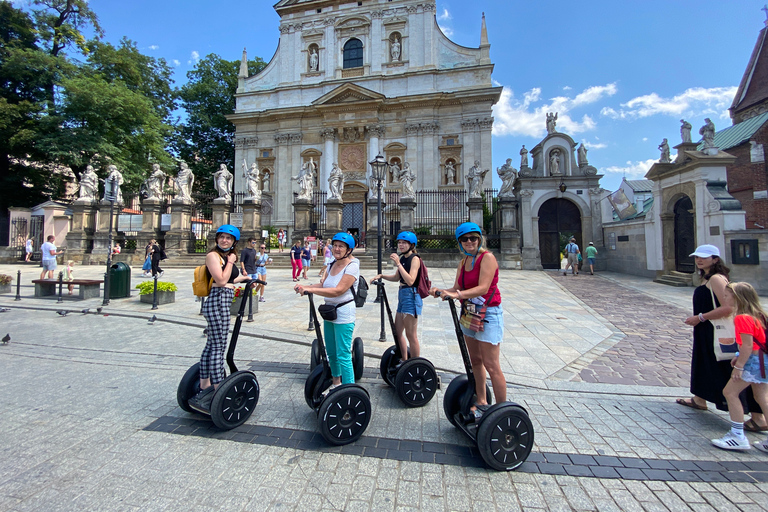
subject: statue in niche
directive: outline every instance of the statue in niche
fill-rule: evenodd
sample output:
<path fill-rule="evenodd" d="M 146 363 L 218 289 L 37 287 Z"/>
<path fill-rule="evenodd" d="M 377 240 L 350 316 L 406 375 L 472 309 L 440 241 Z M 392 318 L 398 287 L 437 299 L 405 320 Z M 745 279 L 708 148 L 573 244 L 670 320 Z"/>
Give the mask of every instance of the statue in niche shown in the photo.
<path fill-rule="evenodd" d="M 401 48 L 400 39 L 396 36 L 391 43 L 391 58 L 392 62 L 399 62 L 401 55 Z"/>
<path fill-rule="evenodd" d="M 329 178 L 328 178 L 330 197 L 330 199 L 336 199 L 341 200 L 344 190 L 344 175 L 342 170 L 337 163 L 333 163 Z"/>
<path fill-rule="evenodd" d="M 267 170 L 265 170 L 263 174 L 262 185 L 263 191 L 265 192 L 269 192 L 270 190 L 270 183 L 271 173 Z"/>
<path fill-rule="evenodd" d="M 194 181 L 194 175 L 188 166 L 186 162 L 182 161 L 180 164 L 180 168 L 175 179 L 176 185 L 178 189 L 178 193 L 177 198 L 184 200 L 190 200 Z"/>
<path fill-rule="evenodd" d="M 218 199 L 223 199 L 227 201 L 231 200 L 232 186 L 233 180 L 234 178 L 227 168 L 226 164 L 220 164 L 219 170 L 213 176 L 215 188 L 219 195 Z"/>
<path fill-rule="evenodd" d="M 145 187 L 147 195 L 146 199 L 156 199 L 162 196 L 167 176 L 160 168 L 159 164 L 156 163 L 152 165 L 152 172 L 145 182 L 146 186 Z"/>
<path fill-rule="evenodd" d="M 390 168 L 389 168 L 392 179 L 390 183 L 395 184 L 399 182 L 399 174 L 401 169 L 399 165 L 397 159 L 390 164 Z"/>
<path fill-rule="evenodd" d="M 312 193 L 314 186 L 314 179 L 315 165 L 311 157 L 310 161 L 303 164 L 298 175 L 291 177 L 291 180 L 297 181 L 299 188 L 298 199 L 312 199 Z"/>
<path fill-rule="evenodd" d="M 670 150 L 668 141 L 665 137 L 662 142 L 658 147 L 661 153 L 659 163 L 670 163 L 671 161 L 670 154 Z"/>
<path fill-rule="evenodd" d="M 485 175 L 489 172 L 489 169 L 482 170 L 480 167 L 480 162 L 476 160 L 473 165 L 469 170 L 467 174 L 467 179 L 469 187 L 469 198 L 472 199 L 481 197 L 482 187 Z"/>
<path fill-rule="evenodd" d="M 402 198 L 415 198 L 414 184 L 416 180 L 416 176 L 415 171 L 411 170 L 409 162 L 405 162 L 402 169 L 399 173 L 398 177 L 403 186 Z"/>
<path fill-rule="evenodd" d="M 497 174 L 502 180 L 502 186 L 498 194 L 499 197 L 514 197 L 514 184 L 518 177 L 518 171 L 511 165 L 512 159 L 510 158 L 499 168 L 497 168 Z"/>
<path fill-rule="evenodd" d="M 120 188 L 124 181 L 122 175 L 115 165 L 109 165 L 107 169 L 109 171 L 106 179 L 105 180 L 105 184 L 110 181 L 114 181 L 116 187 L 115 200 L 116 203 L 123 203 L 122 193 Z M 105 201 L 108 200 L 106 192 L 106 185 L 105 188 L 105 193 L 103 198 Z"/>
<path fill-rule="evenodd" d="M 704 149 L 716 147 L 714 145 L 715 129 L 715 125 L 709 118 L 705 118 L 705 125 L 700 128 L 699 133 L 702 136 L 704 144 Z"/>
<path fill-rule="evenodd" d="M 98 184 L 98 177 L 91 165 L 87 165 L 85 170 L 80 173 L 80 182 L 79 199 L 93 200 L 96 199 Z"/>
<path fill-rule="evenodd" d="M 558 176 L 562 174 L 560 167 L 560 151 L 557 149 L 553 149 L 550 154 L 549 163 L 550 176 Z"/>
<path fill-rule="evenodd" d="M 692 143 L 691 134 L 692 125 L 688 122 L 683 119 L 679 120 L 682 124 L 680 128 L 681 137 L 683 143 Z"/>
<path fill-rule="evenodd" d="M 319 57 L 317 49 L 313 46 L 310 50 L 309 61 L 309 68 L 311 72 L 316 72 L 319 68 Z"/>
<path fill-rule="evenodd" d="M 582 141 L 577 151 L 578 166 L 581 167 L 588 165 L 587 154 L 587 149 Z"/>
<path fill-rule="evenodd" d="M 546 113 L 546 125 L 547 133 L 550 134 L 556 133 L 556 123 L 558 116 L 558 113 Z"/>
<path fill-rule="evenodd" d="M 261 200 L 261 184 L 260 171 L 256 162 L 254 162 L 248 170 L 246 161 L 244 158 L 242 166 L 243 176 L 246 182 L 246 188 L 247 194 L 245 199 L 256 200 Z"/>
<path fill-rule="evenodd" d="M 456 184 L 456 170 L 454 164 L 452 160 L 448 160 L 445 165 L 446 183 L 448 185 L 452 185 Z"/>
<path fill-rule="evenodd" d="M 520 151 L 521 161 L 520 165 L 521 169 L 524 168 L 529 167 L 528 160 L 528 155 L 529 151 L 526 149 L 524 145 L 523 145 L 521 150 Z"/>

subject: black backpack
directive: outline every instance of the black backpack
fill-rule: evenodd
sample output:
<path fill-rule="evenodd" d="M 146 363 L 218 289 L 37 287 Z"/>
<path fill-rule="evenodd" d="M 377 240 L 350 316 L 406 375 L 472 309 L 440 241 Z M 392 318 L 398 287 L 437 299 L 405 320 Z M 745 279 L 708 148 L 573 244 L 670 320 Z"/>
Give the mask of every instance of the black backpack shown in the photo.
<path fill-rule="evenodd" d="M 365 304 L 367 298 L 368 292 L 369 287 L 365 279 L 361 276 L 358 277 L 357 287 L 353 283 L 352 290 L 355 304 L 357 308 L 362 308 Z M 328 273 L 330 273 L 332 267 L 335 262 L 336 261 L 332 261 L 328 267 Z M 346 304 L 346 302 L 337 306 L 337 307 L 341 305 Z"/>

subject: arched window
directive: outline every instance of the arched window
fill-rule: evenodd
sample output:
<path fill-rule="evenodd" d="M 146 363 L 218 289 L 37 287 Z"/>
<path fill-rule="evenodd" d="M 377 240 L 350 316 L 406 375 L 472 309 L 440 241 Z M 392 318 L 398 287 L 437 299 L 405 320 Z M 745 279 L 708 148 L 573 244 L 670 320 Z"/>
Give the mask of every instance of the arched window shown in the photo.
<path fill-rule="evenodd" d="M 343 69 L 359 67 L 363 67 L 363 43 L 358 39 L 352 38 L 344 45 L 343 56 Z"/>

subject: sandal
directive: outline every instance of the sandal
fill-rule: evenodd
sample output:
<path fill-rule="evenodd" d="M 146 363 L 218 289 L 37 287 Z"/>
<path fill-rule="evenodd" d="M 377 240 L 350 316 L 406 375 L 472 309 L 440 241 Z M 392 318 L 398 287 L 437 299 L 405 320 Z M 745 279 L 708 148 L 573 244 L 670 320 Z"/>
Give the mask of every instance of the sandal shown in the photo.
<path fill-rule="evenodd" d="M 694 398 L 688 399 L 686 399 L 680 398 L 676 400 L 676 403 L 684 406 L 699 410 L 704 410 L 704 411 L 708 410 L 706 405 L 702 406 L 695 403 L 693 399 Z"/>
<path fill-rule="evenodd" d="M 768 425 L 764 426 L 761 426 L 751 418 L 744 423 L 744 430 L 752 432 L 764 432 L 768 431 Z"/>

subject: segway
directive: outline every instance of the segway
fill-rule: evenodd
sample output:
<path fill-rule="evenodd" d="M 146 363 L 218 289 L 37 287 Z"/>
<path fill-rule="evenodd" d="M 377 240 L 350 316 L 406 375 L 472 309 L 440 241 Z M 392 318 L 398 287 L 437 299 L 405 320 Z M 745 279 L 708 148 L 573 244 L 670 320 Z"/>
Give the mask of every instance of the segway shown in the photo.
<path fill-rule="evenodd" d="M 230 430 L 241 425 L 252 415 L 259 398 L 259 387 L 255 374 L 248 370 L 238 371 L 234 361 L 234 355 L 240 331 L 246 305 L 252 293 L 252 283 L 266 285 L 266 282 L 259 280 L 248 280 L 245 286 L 246 293 L 240 305 L 226 356 L 226 361 L 231 373 L 219 385 L 214 394 L 211 405 L 210 416 L 214 424 L 222 430 Z M 187 412 L 204 414 L 189 407 L 188 401 L 200 391 L 200 363 L 198 362 L 188 369 L 179 384 L 177 391 L 177 401 L 180 407 Z"/>
<path fill-rule="evenodd" d="M 355 381 L 361 380 L 364 368 L 364 346 L 362 338 L 357 337 L 353 339 L 352 350 L 352 359 L 354 374 Z M 320 364 L 322 356 L 321 354 L 323 351 L 317 338 L 312 341 L 311 353 L 310 370 L 312 370 Z M 310 321 L 314 324 L 314 320 Z"/>
<path fill-rule="evenodd" d="M 325 350 L 321 329 L 314 306 L 313 294 L 305 293 L 309 299 L 311 317 L 316 331 L 320 361 L 311 371 L 305 383 L 304 391 L 306 403 L 316 412 L 318 420 L 318 430 L 328 443 L 334 445 L 345 445 L 353 442 L 360 438 L 365 431 L 369 423 L 372 409 L 368 392 L 361 386 L 357 384 L 343 384 L 326 393 L 332 382 L 332 374 Z"/>
<path fill-rule="evenodd" d="M 448 420 L 476 443 L 478 450 L 486 464 L 496 470 L 509 471 L 517 468 L 529 457 L 534 441 L 534 429 L 527 412 L 522 406 L 512 402 L 496 403 L 485 410 L 480 418 L 476 419 L 471 409 L 476 399 L 475 388 L 475 379 L 469 355 L 454 301 L 447 298 L 466 373 L 453 379 L 444 393 L 443 408 Z M 486 384 L 486 392 L 490 402 L 490 394 Z"/>
<path fill-rule="evenodd" d="M 370 283 L 381 287 L 381 296 L 385 306 L 389 321 L 390 327 L 395 344 L 388 348 L 383 354 L 380 361 L 380 375 L 385 382 L 396 390 L 399 397 L 404 404 L 409 407 L 421 407 L 427 404 L 433 397 L 440 386 L 440 382 L 434 367 L 430 361 L 422 357 L 410 358 L 410 352 L 408 348 L 408 358 L 404 363 L 399 364 L 402 354 L 398 340 L 400 336 L 396 332 L 393 316 L 387 297 L 383 280 L 379 279 Z"/>

